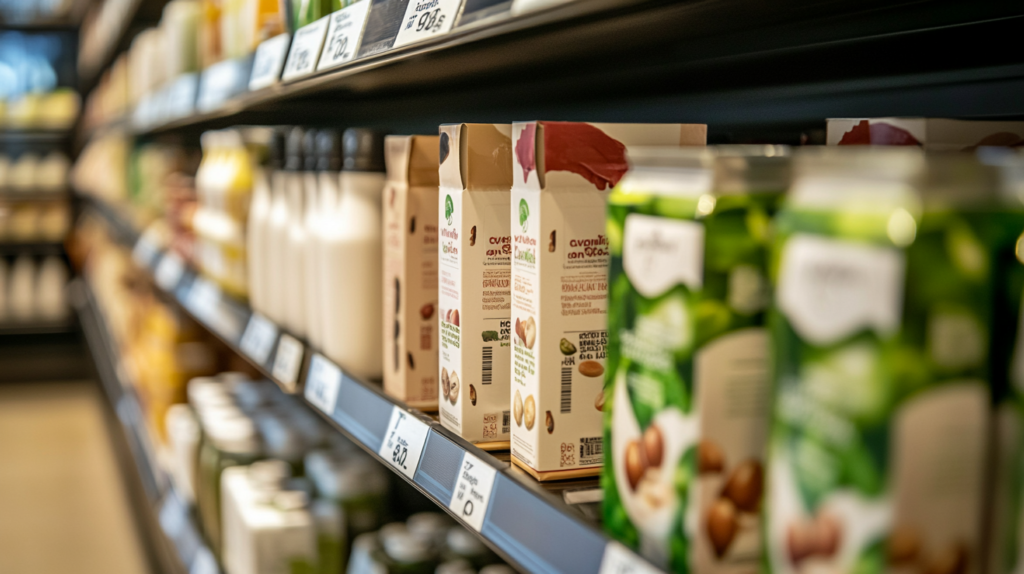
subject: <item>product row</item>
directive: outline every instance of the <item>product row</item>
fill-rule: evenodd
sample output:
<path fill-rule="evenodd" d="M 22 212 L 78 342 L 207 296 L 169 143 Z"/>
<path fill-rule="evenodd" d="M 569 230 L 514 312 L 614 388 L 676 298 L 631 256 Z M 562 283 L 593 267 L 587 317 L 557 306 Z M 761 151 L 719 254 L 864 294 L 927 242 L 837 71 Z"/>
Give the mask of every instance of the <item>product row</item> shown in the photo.
<path fill-rule="evenodd" d="M 0 257 L 0 324 L 13 324 L 37 321 L 58 321 L 66 318 L 68 310 L 65 291 L 68 278 L 67 266 L 61 257 L 53 256 L 39 258 L 23 255 L 12 259 Z"/>
<path fill-rule="evenodd" d="M 13 98 L 0 97 L 0 126 L 12 129 L 32 129 L 55 130 L 70 128 L 78 116 L 80 105 L 80 98 L 77 92 L 69 88 L 58 88 L 51 91 L 32 91 L 20 94 Z M 49 73 L 54 74 L 50 68 Z"/>
<path fill-rule="evenodd" d="M 70 164 L 66 155 L 61 152 L 51 152 L 44 155 L 30 152 L 26 152 L 14 157 L 4 154 L 0 154 L 0 194 L 9 193 L 15 194 L 53 193 L 65 190 L 67 185 Z"/>

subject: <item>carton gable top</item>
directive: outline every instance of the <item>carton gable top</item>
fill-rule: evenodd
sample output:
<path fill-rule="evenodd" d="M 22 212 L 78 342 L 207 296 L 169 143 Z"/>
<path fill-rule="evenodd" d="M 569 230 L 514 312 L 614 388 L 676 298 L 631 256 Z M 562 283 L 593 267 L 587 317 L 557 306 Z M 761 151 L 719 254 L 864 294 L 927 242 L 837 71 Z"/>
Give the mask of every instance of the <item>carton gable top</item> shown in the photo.
<path fill-rule="evenodd" d="M 910 145 L 939 150 L 967 150 L 982 146 L 1019 146 L 1024 144 L 1024 122 L 978 121 L 935 118 L 912 118 L 890 117 L 886 118 L 837 118 L 828 120 L 826 144 L 831 145 Z"/>
<path fill-rule="evenodd" d="M 445 124 L 440 127 L 439 152 L 439 161 L 440 182 L 442 187 L 473 191 L 509 191 L 512 186 L 512 163 L 511 124 Z"/>
<path fill-rule="evenodd" d="M 407 183 L 410 187 L 423 186 L 438 186 L 439 182 L 438 165 L 439 136 L 430 136 L 416 135 L 414 136 L 387 136 L 385 140 L 385 160 L 387 171 L 387 178 L 392 181 Z"/>
<path fill-rule="evenodd" d="M 514 123 L 513 130 L 515 150 L 514 185 L 543 190 L 553 190 L 574 188 L 611 190 L 629 169 L 628 148 L 632 146 L 704 146 L 706 142 L 706 126 L 702 124 L 624 124 L 534 121 Z"/>

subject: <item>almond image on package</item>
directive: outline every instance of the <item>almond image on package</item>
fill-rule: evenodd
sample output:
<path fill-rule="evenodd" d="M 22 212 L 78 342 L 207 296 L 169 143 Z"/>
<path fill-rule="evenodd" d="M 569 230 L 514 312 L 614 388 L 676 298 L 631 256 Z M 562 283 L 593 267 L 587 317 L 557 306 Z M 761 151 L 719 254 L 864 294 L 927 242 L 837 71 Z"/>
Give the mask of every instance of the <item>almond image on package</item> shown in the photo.
<path fill-rule="evenodd" d="M 387 393 L 418 409 L 436 410 L 438 398 L 438 324 L 436 315 L 438 271 L 438 136 L 388 136 L 385 140 L 385 158 L 387 170 L 387 183 L 383 194 L 384 232 L 384 388 Z"/>
<path fill-rule="evenodd" d="M 537 121 L 514 123 L 512 130 L 514 157 L 510 223 L 512 238 L 512 317 L 513 327 L 511 396 L 523 401 L 523 423 L 517 418 L 512 427 L 512 461 L 541 481 L 599 474 L 603 462 L 602 411 L 594 406 L 603 403 L 607 332 L 609 241 L 606 231 L 606 196 L 629 169 L 628 146 L 704 146 L 706 141 L 706 126 L 677 124 L 603 124 Z M 542 424 L 533 424 L 537 412 L 543 414 Z"/>
<path fill-rule="evenodd" d="M 438 396 L 440 421 L 447 428 L 485 449 L 505 449 L 509 447 L 510 425 L 511 323 L 511 276 L 510 199 L 512 180 L 512 161 L 511 126 L 507 124 L 454 124 L 441 126 L 439 143 L 440 177 L 437 224 L 440 229 L 438 252 L 439 269 L 438 286 L 439 297 L 440 363 Z"/>

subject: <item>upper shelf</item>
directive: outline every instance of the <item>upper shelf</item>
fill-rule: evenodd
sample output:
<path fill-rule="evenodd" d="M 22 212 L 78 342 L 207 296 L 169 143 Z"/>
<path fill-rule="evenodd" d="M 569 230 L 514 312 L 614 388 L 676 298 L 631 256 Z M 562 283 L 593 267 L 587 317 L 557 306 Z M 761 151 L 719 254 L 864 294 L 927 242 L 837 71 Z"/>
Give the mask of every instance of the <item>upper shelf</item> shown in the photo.
<path fill-rule="evenodd" d="M 135 261 L 152 272 L 158 289 L 183 307 L 191 316 L 287 392 L 301 394 L 305 403 L 329 422 L 438 505 L 473 530 L 506 559 L 524 571 L 543 573 L 594 573 L 611 571 L 613 564 L 630 564 L 638 574 L 659 571 L 619 544 L 608 540 L 587 515 L 592 515 L 594 504 L 601 499 L 596 478 L 542 485 L 493 454 L 481 450 L 442 427 L 430 417 L 384 394 L 379 385 L 356 379 L 305 343 L 223 293 L 212 283 L 192 271 L 174 254 L 163 252 L 143 236 L 126 232 L 129 223 L 117 218 L 117 212 L 91 199 L 88 203 L 113 224 L 121 241 L 132 248 Z M 460 485 L 474 483 L 475 499 L 469 504 L 457 495 Z"/>

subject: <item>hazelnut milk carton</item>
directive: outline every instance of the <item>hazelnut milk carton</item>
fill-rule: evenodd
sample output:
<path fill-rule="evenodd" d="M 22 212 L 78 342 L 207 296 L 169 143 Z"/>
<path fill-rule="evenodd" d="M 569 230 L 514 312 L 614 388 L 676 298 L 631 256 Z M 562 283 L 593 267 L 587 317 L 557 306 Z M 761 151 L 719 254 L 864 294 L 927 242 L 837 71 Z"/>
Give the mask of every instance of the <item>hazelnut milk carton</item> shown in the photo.
<path fill-rule="evenodd" d="M 607 336 L 609 241 L 605 226 L 606 196 L 628 170 L 627 146 L 659 146 L 705 145 L 707 126 L 672 124 L 602 124 L 555 122 L 526 122 L 514 124 L 512 132 L 515 149 L 514 181 L 511 206 L 513 293 L 512 317 L 514 328 L 512 387 L 512 460 L 540 481 L 599 474 L 603 461 L 602 428 L 603 387 Z"/>
<path fill-rule="evenodd" d="M 453 124 L 440 127 L 440 183 L 438 223 L 440 234 L 438 253 L 439 267 L 440 388 L 438 393 L 440 421 L 447 428 L 483 448 L 509 448 L 510 332 L 511 279 L 510 198 L 512 167 L 511 125 L 505 124 Z"/>
<path fill-rule="evenodd" d="M 435 136 L 388 136 L 385 140 L 385 158 L 387 170 L 387 182 L 383 193 L 384 233 L 384 389 L 389 394 L 421 410 L 436 410 L 438 393 L 438 331 L 437 327 L 438 239 L 438 156 L 439 138 Z"/>

